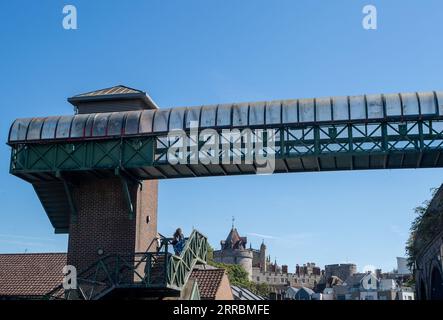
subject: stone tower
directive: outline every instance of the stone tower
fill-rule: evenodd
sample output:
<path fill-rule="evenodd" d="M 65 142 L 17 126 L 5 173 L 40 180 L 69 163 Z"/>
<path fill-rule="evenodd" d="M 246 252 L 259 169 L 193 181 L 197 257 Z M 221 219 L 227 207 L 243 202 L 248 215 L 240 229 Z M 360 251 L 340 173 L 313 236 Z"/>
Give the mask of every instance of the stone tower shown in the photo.
<path fill-rule="evenodd" d="M 266 246 L 263 241 L 260 247 L 260 257 L 260 271 L 265 272 L 267 271 L 266 254 Z"/>
<path fill-rule="evenodd" d="M 241 237 L 236 229 L 233 225 L 226 239 L 221 241 L 221 249 L 214 252 L 214 261 L 220 263 L 240 265 L 247 271 L 249 280 L 253 279 L 252 278 L 252 269 L 253 251 L 246 248 L 247 241 L 247 237 Z"/>

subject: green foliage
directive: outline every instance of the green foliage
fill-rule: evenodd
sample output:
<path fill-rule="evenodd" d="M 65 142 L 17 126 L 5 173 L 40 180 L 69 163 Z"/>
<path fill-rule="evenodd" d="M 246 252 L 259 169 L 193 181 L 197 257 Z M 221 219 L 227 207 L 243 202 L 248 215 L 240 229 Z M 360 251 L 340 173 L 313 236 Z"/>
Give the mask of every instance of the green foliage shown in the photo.
<path fill-rule="evenodd" d="M 209 263 L 214 261 L 213 258 L 214 249 L 212 248 L 210 244 L 208 244 L 207 255 L 207 262 Z"/>
<path fill-rule="evenodd" d="M 270 289 L 267 284 L 257 284 L 249 280 L 247 271 L 240 265 L 234 265 L 214 262 L 213 255 L 213 248 L 210 246 L 208 246 L 207 260 L 209 265 L 213 266 L 217 268 L 221 268 L 226 270 L 229 280 L 231 284 L 240 287 L 245 288 L 251 291 L 256 294 L 266 297 L 269 295 Z"/>
<path fill-rule="evenodd" d="M 408 257 L 408 263 L 409 267 L 413 267 L 419 252 L 427 243 L 433 239 L 443 224 L 443 210 L 441 210 L 441 203 L 431 209 L 430 206 L 431 200 L 429 200 L 414 209 L 416 216 L 411 224 L 410 231 L 410 235 L 406 243 L 406 253 Z M 438 189 L 431 189 L 432 197 L 435 196 Z"/>

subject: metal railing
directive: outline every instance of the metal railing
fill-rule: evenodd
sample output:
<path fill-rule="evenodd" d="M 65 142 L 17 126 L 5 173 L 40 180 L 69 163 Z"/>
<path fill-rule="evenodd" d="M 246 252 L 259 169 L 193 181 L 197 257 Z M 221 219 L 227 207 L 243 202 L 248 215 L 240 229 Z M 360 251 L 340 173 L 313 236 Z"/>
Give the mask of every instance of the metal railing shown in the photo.
<path fill-rule="evenodd" d="M 113 254 L 100 259 L 78 275 L 77 280 L 77 288 L 66 290 L 62 284 L 53 289 L 44 296 L 48 299 L 63 299 L 96 300 L 101 298 L 118 288 L 133 289 L 142 288 L 146 289 L 159 290 L 167 289 L 180 291 L 186 283 L 195 265 L 206 263 L 208 242 L 206 237 L 194 229 L 189 238 L 186 238 L 186 243 L 179 257 L 169 252 L 169 248 L 172 243 L 172 238 L 162 237 L 160 246 L 156 252 L 149 252 L 129 254 Z"/>

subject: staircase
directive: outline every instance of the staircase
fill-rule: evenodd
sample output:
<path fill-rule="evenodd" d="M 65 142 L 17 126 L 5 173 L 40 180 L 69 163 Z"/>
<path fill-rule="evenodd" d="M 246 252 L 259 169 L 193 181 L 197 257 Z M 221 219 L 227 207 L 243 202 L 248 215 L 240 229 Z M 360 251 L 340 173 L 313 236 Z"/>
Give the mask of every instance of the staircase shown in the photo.
<path fill-rule="evenodd" d="M 148 252 L 125 255 L 116 254 L 105 256 L 77 275 L 77 288 L 65 290 L 63 284 L 59 285 L 44 296 L 48 299 L 93 300 L 111 298 L 135 297 L 156 298 L 171 296 L 179 296 L 193 269 L 196 264 L 206 264 L 208 243 L 206 237 L 195 229 L 187 239 L 183 250 L 179 256 L 169 253 L 172 238 L 161 238 L 161 245 L 156 252 Z"/>

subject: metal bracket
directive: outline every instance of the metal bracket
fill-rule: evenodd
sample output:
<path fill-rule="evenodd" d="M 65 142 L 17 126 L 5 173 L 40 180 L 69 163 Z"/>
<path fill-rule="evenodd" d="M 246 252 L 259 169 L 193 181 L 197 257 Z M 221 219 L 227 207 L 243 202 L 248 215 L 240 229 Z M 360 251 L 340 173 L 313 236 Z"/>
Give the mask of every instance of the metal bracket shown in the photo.
<path fill-rule="evenodd" d="M 122 175 L 119 168 L 115 168 L 115 175 L 119 176 L 122 184 L 123 190 L 123 194 L 125 198 L 127 204 L 129 216 L 130 221 L 131 220 L 135 217 L 134 211 L 134 207 L 130 193 L 128 179 L 124 176 Z"/>
<path fill-rule="evenodd" d="M 72 223 L 76 223 L 78 218 L 78 213 L 73 199 L 72 192 L 71 188 L 69 183 L 65 180 L 60 171 L 56 171 L 56 177 L 60 179 L 63 183 L 64 188 L 68 201 L 71 213 L 71 221 Z"/>

